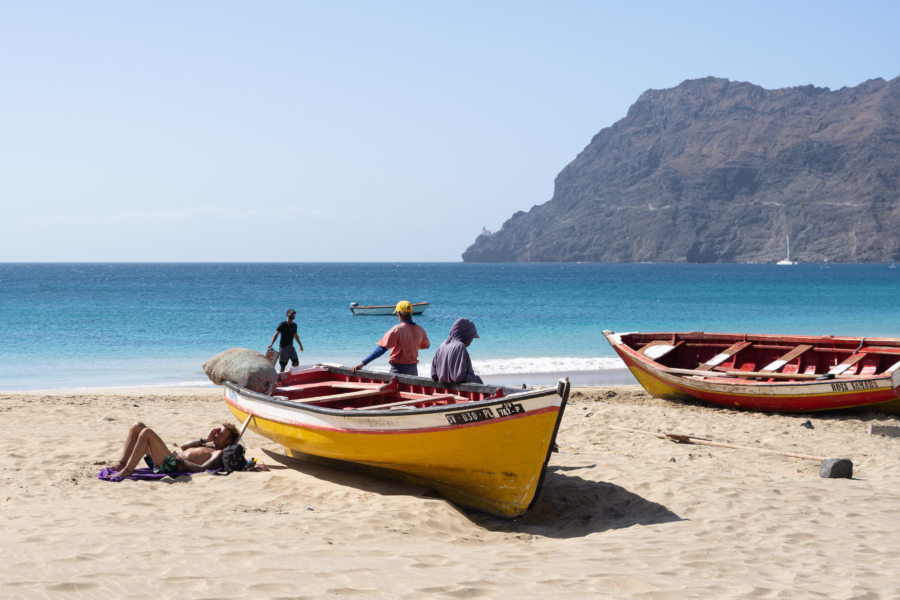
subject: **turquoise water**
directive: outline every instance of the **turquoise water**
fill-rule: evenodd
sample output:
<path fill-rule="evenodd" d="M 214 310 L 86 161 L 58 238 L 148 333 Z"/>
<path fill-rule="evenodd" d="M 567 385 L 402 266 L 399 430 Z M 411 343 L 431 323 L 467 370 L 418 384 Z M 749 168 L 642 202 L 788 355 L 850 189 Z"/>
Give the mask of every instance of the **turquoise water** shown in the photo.
<path fill-rule="evenodd" d="M 0 390 L 143 385 L 187 385 L 207 382 L 200 365 L 209 357 L 232 346 L 264 351 L 287 307 L 295 307 L 305 352 L 300 363 L 331 362 L 353 364 L 369 353 L 385 330 L 395 323 L 394 317 L 352 317 L 348 307 L 353 300 L 362 304 L 392 304 L 401 299 L 431 302 L 428 311 L 416 320 L 428 330 L 433 347 L 419 356 L 425 364 L 456 318 L 464 316 L 474 320 L 482 336 L 469 348 L 479 374 L 614 370 L 622 366 L 600 333 L 604 330 L 696 330 L 737 332 L 900 336 L 900 270 L 883 265 L 822 265 L 566 264 L 363 263 L 169 264 L 26 264 L 0 263 Z M 386 368 L 385 357 L 371 365 Z"/>

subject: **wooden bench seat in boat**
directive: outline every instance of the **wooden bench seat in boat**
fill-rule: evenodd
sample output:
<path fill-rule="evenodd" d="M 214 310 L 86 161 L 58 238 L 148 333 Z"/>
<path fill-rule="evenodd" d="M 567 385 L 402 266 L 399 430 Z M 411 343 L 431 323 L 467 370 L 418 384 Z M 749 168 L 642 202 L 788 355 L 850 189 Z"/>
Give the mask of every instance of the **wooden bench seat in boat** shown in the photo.
<path fill-rule="evenodd" d="M 828 374 L 836 376 L 844 374 L 849 375 L 853 374 L 855 372 L 857 363 L 867 356 L 867 352 L 856 352 L 837 365 L 828 370 Z"/>
<path fill-rule="evenodd" d="M 653 360 L 657 360 L 670 353 L 684 342 L 684 339 L 673 343 L 668 340 L 653 340 L 640 348 L 638 352 Z"/>
<path fill-rule="evenodd" d="M 733 344 L 722 352 L 697 367 L 697 370 L 704 371 L 711 370 L 719 366 L 727 360 L 752 344 L 748 341 L 741 341 Z"/>
<path fill-rule="evenodd" d="M 800 344 L 779 358 L 765 366 L 761 371 L 765 373 L 777 371 L 783 367 L 785 373 L 796 373 L 799 369 L 799 363 L 796 365 L 788 365 L 793 361 L 813 348 L 813 344 Z"/>

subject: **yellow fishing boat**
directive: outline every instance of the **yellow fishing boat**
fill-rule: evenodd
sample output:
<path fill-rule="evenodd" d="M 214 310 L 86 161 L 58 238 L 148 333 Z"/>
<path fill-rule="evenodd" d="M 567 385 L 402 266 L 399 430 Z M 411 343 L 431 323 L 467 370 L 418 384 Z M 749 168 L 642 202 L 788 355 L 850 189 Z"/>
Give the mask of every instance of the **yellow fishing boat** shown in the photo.
<path fill-rule="evenodd" d="M 234 416 L 242 422 L 249 418 L 249 429 L 283 446 L 291 457 L 333 460 L 434 489 L 452 502 L 510 519 L 525 513 L 537 498 L 569 393 L 569 380 L 560 380 L 554 389 L 519 389 L 477 384 L 444 385 L 425 378 L 349 369 L 333 365 L 295 368 L 279 375 L 278 387 L 270 394 L 261 394 L 224 381 L 225 399 Z"/>

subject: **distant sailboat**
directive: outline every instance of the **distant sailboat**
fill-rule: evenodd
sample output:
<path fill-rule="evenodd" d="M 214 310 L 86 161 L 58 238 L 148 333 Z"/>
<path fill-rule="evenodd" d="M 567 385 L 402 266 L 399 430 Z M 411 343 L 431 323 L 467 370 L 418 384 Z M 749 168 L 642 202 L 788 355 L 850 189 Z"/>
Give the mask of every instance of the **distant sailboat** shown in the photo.
<path fill-rule="evenodd" d="M 796 265 L 797 263 L 796 261 L 792 261 L 790 257 L 790 249 L 789 236 L 786 236 L 787 250 L 787 255 L 785 259 L 780 260 L 775 264 L 780 265 Z"/>
<path fill-rule="evenodd" d="M 827 258 L 823 259 L 822 268 L 826 268 L 825 269 L 829 268 L 829 262 Z"/>
<path fill-rule="evenodd" d="M 896 268 L 895 260 L 893 259 L 891 259 L 889 266 L 890 269 Z"/>

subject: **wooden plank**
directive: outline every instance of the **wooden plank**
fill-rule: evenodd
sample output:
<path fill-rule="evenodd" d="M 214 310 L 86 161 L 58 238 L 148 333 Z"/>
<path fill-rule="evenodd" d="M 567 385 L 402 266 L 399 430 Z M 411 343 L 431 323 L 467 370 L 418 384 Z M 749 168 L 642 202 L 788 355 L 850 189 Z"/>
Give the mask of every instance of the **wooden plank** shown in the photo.
<path fill-rule="evenodd" d="M 275 388 L 280 391 L 298 391 L 325 388 L 357 390 L 376 390 L 384 384 L 380 383 L 348 382 L 338 381 L 324 381 L 320 382 L 315 382 Z"/>
<path fill-rule="evenodd" d="M 820 374 L 793 373 L 766 372 L 754 371 L 728 371 L 724 373 L 730 377 L 746 378 L 753 379 L 770 379 L 793 380 L 816 380 L 823 376 Z"/>
<path fill-rule="evenodd" d="M 451 399 L 459 401 L 465 401 L 465 398 L 451 394 L 441 394 L 443 395 L 426 396 L 414 399 L 383 404 L 356 408 L 356 410 L 369 410 L 389 408 L 393 407 L 419 403 L 431 403 L 440 400 L 446 400 Z"/>
<path fill-rule="evenodd" d="M 377 389 L 385 384 L 382 383 L 374 383 L 352 382 L 331 382 L 331 387 L 339 389 L 362 390 L 366 390 Z"/>
<path fill-rule="evenodd" d="M 368 389 L 352 392 L 342 393 L 304 399 L 296 399 L 295 402 L 307 404 L 318 404 L 332 401 L 359 398 L 370 396 L 378 396 L 393 393 L 393 391 L 379 391 L 376 389 Z"/>
<path fill-rule="evenodd" d="M 675 349 L 683 343 L 683 340 L 673 343 L 667 340 L 654 340 L 647 343 L 638 350 L 639 353 L 653 360 L 658 360 Z"/>
<path fill-rule="evenodd" d="M 867 352 L 857 352 L 846 359 L 841 363 L 831 368 L 828 372 L 828 374 L 839 375 L 843 373 L 864 358 L 867 354 Z"/>
<path fill-rule="evenodd" d="M 765 373 L 757 371 L 742 371 L 738 370 L 718 371 L 707 371 L 696 369 L 667 368 L 663 372 L 679 375 L 689 375 L 713 378 L 767 378 L 782 379 L 805 380 L 814 380 L 819 378 L 822 374 L 805 374 Z"/>
<path fill-rule="evenodd" d="M 803 354 L 812 349 L 813 345 L 806 344 L 802 344 L 797 346 L 789 352 L 782 356 L 765 367 L 759 372 L 767 373 L 776 371 Z"/>
<path fill-rule="evenodd" d="M 710 370 L 718 366 L 742 350 L 751 345 L 751 342 L 747 341 L 741 341 L 733 344 L 725 350 L 704 363 L 698 366 L 696 370 L 705 371 Z"/>
<path fill-rule="evenodd" d="M 896 354 L 900 355 L 900 347 L 880 346 L 866 346 L 859 351 L 866 352 L 872 354 Z"/>

